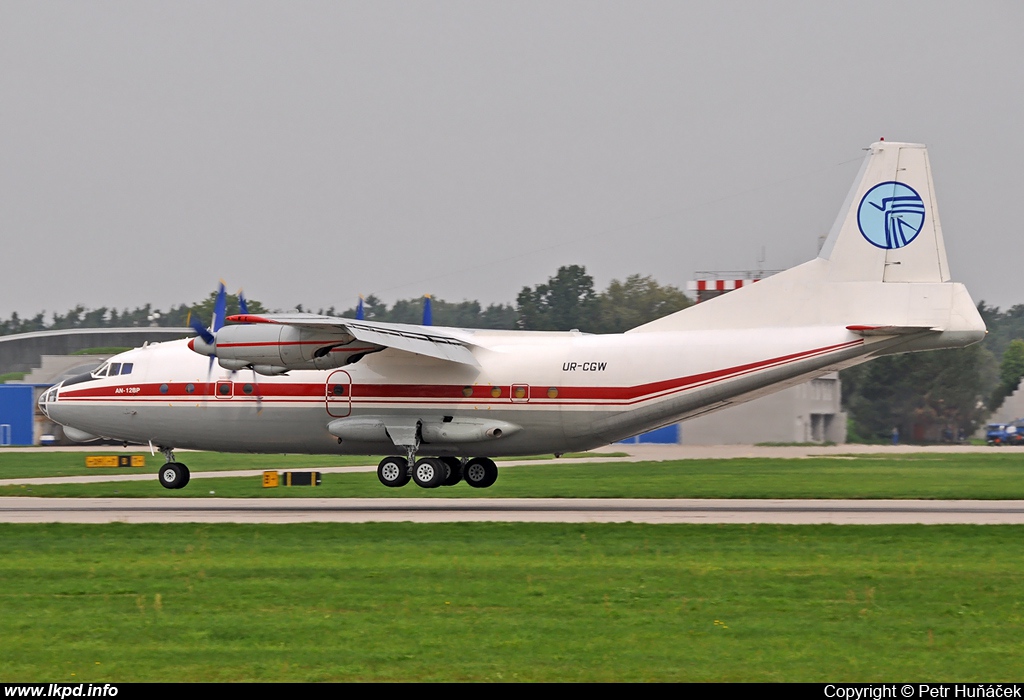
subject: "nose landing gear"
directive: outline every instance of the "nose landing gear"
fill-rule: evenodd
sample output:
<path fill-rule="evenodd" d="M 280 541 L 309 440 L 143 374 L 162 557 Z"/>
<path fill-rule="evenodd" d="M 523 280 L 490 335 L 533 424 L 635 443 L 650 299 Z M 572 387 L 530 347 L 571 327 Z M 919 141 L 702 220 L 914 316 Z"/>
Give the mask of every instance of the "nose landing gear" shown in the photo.
<path fill-rule="evenodd" d="M 164 488 L 171 489 L 181 489 L 189 483 L 190 479 L 190 471 L 186 465 L 175 461 L 172 448 L 161 449 L 167 460 L 166 464 L 161 467 L 158 476 L 159 482 Z"/>

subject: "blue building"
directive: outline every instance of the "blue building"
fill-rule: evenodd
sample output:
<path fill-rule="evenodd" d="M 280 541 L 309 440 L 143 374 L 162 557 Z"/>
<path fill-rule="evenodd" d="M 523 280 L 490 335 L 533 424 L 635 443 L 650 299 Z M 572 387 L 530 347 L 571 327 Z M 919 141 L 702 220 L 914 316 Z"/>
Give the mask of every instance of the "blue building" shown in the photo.
<path fill-rule="evenodd" d="M 34 393 L 32 385 L 0 384 L 0 446 L 15 445 L 32 445 L 34 441 Z"/>

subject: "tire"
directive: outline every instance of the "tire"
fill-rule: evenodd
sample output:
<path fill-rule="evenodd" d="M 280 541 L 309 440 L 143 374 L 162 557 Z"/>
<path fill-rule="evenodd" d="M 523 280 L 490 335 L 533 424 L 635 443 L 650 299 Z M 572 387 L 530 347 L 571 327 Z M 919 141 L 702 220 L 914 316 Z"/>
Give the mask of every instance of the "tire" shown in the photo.
<path fill-rule="evenodd" d="M 187 468 L 183 470 L 181 465 L 169 462 L 162 466 L 158 473 L 158 478 L 161 485 L 167 489 L 179 489 L 188 481 Z"/>
<path fill-rule="evenodd" d="M 446 466 L 442 461 L 436 458 L 424 458 L 417 461 L 414 466 L 412 477 L 416 484 L 423 488 L 431 489 L 436 488 L 442 485 L 448 473 Z"/>
<path fill-rule="evenodd" d="M 379 464 L 377 470 L 377 475 L 380 482 L 387 487 L 401 487 L 407 484 L 410 478 L 407 461 L 404 457 L 394 456 L 390 456 L 383 459 Z"/>
<path fill-rule="evenodd" d="M 442 485 L 445 486 L 452 486 L 460 482 L 463 478 L 463 466 L 461 460 L 455 457 L 442 457 L 438 458 L 447 468 L 447 475 Z"/>
<path fill-rule="evenodd" d="M 464 465 L 463 477 L 468 484 L 475 488 L 487 488 L 494 484 L 497 479 L 498 473 L 497 467 L 491 459 L 484 457 L 479 457 L 471 460 Z"/>
<path fill-rule="evenodd" d="M 186 465 L 181 463 L 176 463 L 178 467 L 182 472 L 182 482 L 175 488 L 180 489 L 185 487 L 189 483 L 190 479 L 190 471 Z"/>

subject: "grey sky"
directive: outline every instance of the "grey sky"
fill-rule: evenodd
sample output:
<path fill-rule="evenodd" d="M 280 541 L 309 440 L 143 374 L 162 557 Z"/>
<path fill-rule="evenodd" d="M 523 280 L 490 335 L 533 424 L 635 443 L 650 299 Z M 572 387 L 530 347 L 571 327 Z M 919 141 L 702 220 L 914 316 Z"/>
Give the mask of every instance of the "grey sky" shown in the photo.
<path fill-rule="evenodd" d="M 430 293 L 450 301 L 512 302 L 521 286 L 543 282 L 562 264 L 585 264 L 600 287 L 637 271 L 681 287 L 695 270 L 755 268 L 763 245 L 768 268 L 784 268 L 815 256 L 818 235 L 827 232 L 858 168 L 861 149 L 879 137 L 928 143 L 952 272 L 979 299 L 1004 307 L 1024 301 L 1024 244 L 1016 211 L 1024 185 L 1024 4 L 1017 2 L 502 2 L 0 2 L 0 314 L 64 311 L 72 305 L 134 307 L 150 301 L 160 308 L 201 299 L 223 279 L 272 307 L 353 305 L 359 292 L 392 300 Z"/>

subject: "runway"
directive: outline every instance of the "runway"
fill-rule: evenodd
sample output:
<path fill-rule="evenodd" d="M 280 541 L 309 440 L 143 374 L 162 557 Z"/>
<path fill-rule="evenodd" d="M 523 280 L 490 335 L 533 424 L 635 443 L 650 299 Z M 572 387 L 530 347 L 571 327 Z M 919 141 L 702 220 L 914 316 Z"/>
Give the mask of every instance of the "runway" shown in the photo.
<path fill-rule="evenodd" d="M 383 522 L 550 522 L 573 523 L 628 522 L 657 524 L 678 523 L 851 524 L 1024 524 L 1024 501 L 709 499 L 604 499 L 390 498 L 350 499 L 298 498 L 281 499 L 159 498 L 149 499 L 0 497 L 0 523 L 69 523 L 218 523 Z"/>

